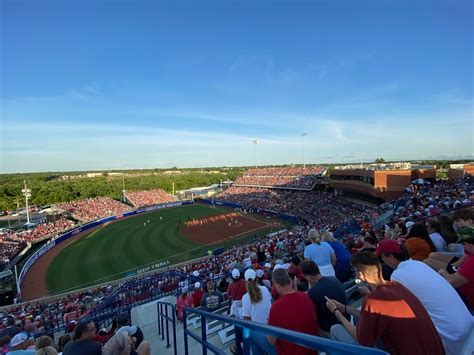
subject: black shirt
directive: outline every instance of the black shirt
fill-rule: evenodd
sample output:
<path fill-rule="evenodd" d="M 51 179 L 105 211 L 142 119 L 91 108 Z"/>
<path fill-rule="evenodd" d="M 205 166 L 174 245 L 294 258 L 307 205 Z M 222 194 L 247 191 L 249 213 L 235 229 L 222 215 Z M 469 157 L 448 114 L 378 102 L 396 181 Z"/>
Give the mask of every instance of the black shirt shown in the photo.
<path fill-rule="evenodd" d="M 307 292 L 316 307 L 318 322 L 321 330 L 329 332 L 332 325 L 340 323 L 335 316 L 330 312 L 326 306 L 326 301 L 325 296 L 331 299 L 333 299 L 345 305 L 347 304 L 344 288 L 340 281 L 334 277 L 324 277 Z"/>
<path fill-rule="evenodd" d="M 223 296 L 221 292 L 217 291 L 214 291 L 210 294 L 209 292 L 204 294 L 202 298 L 201 305 L 205 311 L 209 311 L 211 312 L 219 308 L 221 304 L 223 301 Z"/>
<path fill-rule="evenodd" d="M 4 330 L 0 332 L 0 336 L 2 337 L 6 335 L 10 336 L 10 338 L 13 338 L 14 336 L 22 331 L 19 327 L 15 326 L 11 326 L 4 329 Z"/>
<path fill-rule="evenodd" d="M 94 341 L 88 340 L 77 340 L 75 341 L 71 341 L 67 343 L 63 352 L 63 355 L 102 355 L 102 347 L 100 343 Z"/>
<path fill-rule="evenodd" d="M 266 261 L 266 256 L 264 251 L 259 251 L 257 252 L 257 256 L 258 260 L 257 258 L 258 263 L 262 263 Z"/>
<path fill-rule="evenodd" d="M 138 348 L 144 339 L 144 337 L 143 333 L 139 327 L 137 325 L 137 332 L 131 336 L 136 338 L 136 340 L 135 347 Z"/>

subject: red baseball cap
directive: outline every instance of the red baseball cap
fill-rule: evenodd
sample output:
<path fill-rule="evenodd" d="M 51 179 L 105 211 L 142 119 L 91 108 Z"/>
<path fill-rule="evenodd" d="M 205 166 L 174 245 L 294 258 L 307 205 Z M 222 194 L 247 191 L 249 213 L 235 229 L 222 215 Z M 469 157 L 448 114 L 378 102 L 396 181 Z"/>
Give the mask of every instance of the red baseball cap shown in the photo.
<path fill-rule="evenodd" d="M 395 254 L 403 252 L 400 245 L 397 241 L 393 240 L 383 240 L 378 243 L 377 248 L 375 253 L 378 258 L 382 253 L 387 254 Z"/>

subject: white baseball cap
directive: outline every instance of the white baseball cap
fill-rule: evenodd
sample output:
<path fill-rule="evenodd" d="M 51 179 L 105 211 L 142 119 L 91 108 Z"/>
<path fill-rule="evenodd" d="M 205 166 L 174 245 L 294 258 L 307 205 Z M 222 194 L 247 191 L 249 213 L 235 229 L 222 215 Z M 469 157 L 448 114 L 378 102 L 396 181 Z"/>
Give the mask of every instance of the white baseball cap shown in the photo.
<path fill-rule="evenodd" d="M 21 332 L 17 334 L 11 339 L 10 344 L 11 347 L 15 347 L 19 345 L 28 340 L 28 336 L 26 333 L 22 332 Z"/>
<path fill-rule="evenodd" d="M 232 272 L 232 277 L 235 278 L 239 278 L 240 276 L 240 271 L 237 269 L 233 269 Z"/>
<path fill-rule="evenodd" d="M 244 277 L 246 281 L 252 281 L 256 279 L 256 273 L 253 269 L 249 269 L 245 271 Z"/>
<path fill-rule="evenodd" d="M 194 286 L 196 289 L 201 288 L 201 283 L 200 282 L 196 282 Z"/>
<path fill-rule="evenodd" d="M 260 269 L 259 268 L 256 272 L 256 276 L 259 278 L 262 278 L 264 275 L 264 271 Z"/>
<path fill-rule="evenodd" d="M 123 326 L 117 330 L 117 333 L 121 332 L 125 332 L 130 336 L 134 335 L 137 331 L 137 327 L 135 326 Z"/>
<path fill-rule="evenodd" d="M 269 263 L 265 263 L 263 266 L 266 268 L 271 268 L 271 264 Z"/>

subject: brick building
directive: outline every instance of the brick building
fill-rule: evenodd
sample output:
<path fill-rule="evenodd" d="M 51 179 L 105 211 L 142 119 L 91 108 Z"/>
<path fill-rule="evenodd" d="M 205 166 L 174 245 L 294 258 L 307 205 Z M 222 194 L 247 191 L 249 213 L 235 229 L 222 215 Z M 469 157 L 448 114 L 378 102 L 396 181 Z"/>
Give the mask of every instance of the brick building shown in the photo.
<path fill-rule="evenodd" d="M 451 164 L 448 173 L 448 178 L 451 179 L 456 179 L 460 178 L 465 174 L 469 174 L 474 175 L 474 163 L 470 162 L 472 163 L 464 164 Z"/>
<path fill-rule="evenodd" d="M 413 180 L 420 178 L 433 183 L 436 179 L 436 167 L 426 167 L 428 168 L 406 169 L 380 170 L 372 169 L 334 169 L 330 171 L 330 186 L 336 191 L 343 194 L 347 193 L 365 195 L 378 200 L 390 201 L 402 195 L 406 187 L 410 185 Z"/>

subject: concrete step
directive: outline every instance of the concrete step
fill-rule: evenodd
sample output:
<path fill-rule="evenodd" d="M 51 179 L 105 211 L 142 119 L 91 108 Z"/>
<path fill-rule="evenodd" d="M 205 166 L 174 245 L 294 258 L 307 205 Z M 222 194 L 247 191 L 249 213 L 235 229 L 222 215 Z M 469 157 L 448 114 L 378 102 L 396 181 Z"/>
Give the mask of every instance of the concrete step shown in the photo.
<path fill-rule="evenodd" d="M 152 355 L 170 355 L 174 354 L 173 343 L 173 338 L 171 326 L 170 327 L 170 332 L 169 336 L 170 340 L 170 347 L 167 347 L 166 334 L 163 340 L 161 335 L 158 335 L 158 328 L 156 323 L 141 326 L 145 339 L 150 342 Z M 208 336 L 207 340 L 212 344 L 219 348 L 224 350 L 228 354 L 232 354 L 229 349 L 233 342 L 231 341 L 224 345 L 217 333 L 213 333 Z M 177 354 L 180 355 L 184 354 L 184 336 L 182 324 L 178 324 L 176 332 L 177 336 Z M 193 355 L 202 353 L 202 346 L 192 338 L 188 337 L 189 354 Z M 201 334 L 201 329 L 194 331 L 191 328 L 187 328 L 195 332 L 199 337 Z"/>

